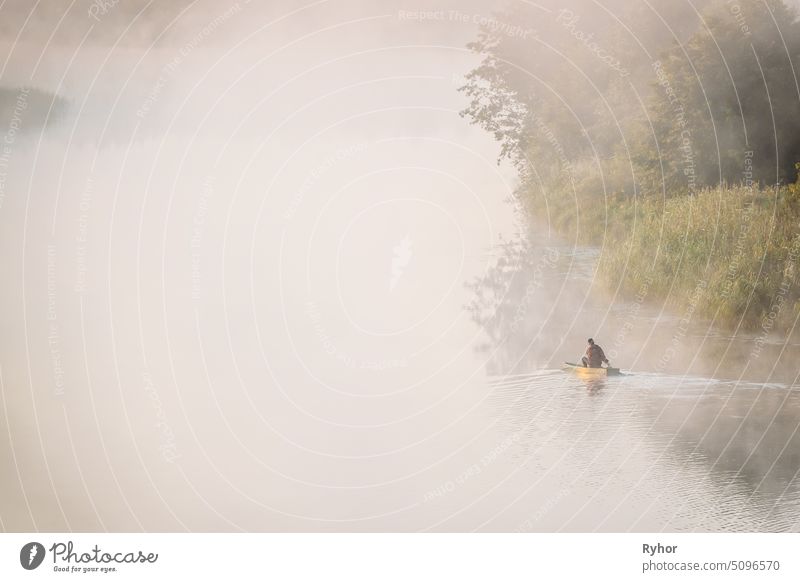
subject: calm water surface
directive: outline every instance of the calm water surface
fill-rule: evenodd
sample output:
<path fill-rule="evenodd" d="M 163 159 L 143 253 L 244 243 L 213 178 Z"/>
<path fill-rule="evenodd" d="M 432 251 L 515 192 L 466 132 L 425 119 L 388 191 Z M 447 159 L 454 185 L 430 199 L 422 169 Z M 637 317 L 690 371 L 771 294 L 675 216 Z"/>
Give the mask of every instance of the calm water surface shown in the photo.
<path fill-rule="evenodd" d="M 542 371 L 534 373 L 494 379 L 492 400 L 504 432 L 514 440 L 513 456 L 521 479 L 529 481 L 527 490 L 522 488 L 508 511 L 530 516 L 519 524 L 518 529 L 536 531 L 797 531 L 800 512 L 798 416 L 800 412 L 800 392 L 785 387 L 641 373 L 594 382 L 569 377 L 558 371 Z"/>
<path fill-rule="evenodd" d="M 762 336 L 760 349 L 754 351 L 757 335 L 719 333 L 712 322 L 696 319 L 689 310 L 679 314 L 648 302 L 634 302 L 591 290 L 598 251 L 534 238 L 532 244 L 506 247 L 495 268 L 476 288 L 477 297 L 470 309 L 492 340 L 483 346 L 492 375 L 488 410 L 493 411 L 497 429 L 506 439 L 513 469 L 508 476 L 509 497 L 499 502 L 499 514 L 480 527 L 539 531 L 795 531 L 800 527 L 798 429 L 800 422 L 800 390 L 796 384 L 798 366 L 788 358 L 797 349 L 791 339 Z M 559 370 L 561 361 L 577 359 L 588 334 L 599 339 L 613 363 L 627 371 L 622 377 L 591 381 L 576 378 Z"/>

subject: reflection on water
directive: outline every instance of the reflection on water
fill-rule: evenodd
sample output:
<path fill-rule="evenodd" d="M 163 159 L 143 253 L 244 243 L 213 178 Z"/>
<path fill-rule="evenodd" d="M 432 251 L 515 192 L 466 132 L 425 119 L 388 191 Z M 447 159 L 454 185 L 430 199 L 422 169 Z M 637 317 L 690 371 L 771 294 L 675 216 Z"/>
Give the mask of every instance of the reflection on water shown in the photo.
<path fill-rule="evenodd" d="M 474 285 L 476 294 L 469 312 L 486 331 L 489 342 L 481 347 L 494 374 L 491 384 L 491 408 L 499 430 L 515 439 L 513 480 L 521 482 L 517 495 L 509 498 L 504 510 L 515 515 L 517 531 L 797 531 L 800 526 L 800 434 L 800 390 L 793 382 L 798 369 L 787 362 L 783 342 L 773 339 L 773 348 L 751 355 L 752 337 L 721 334 L 706 322 L 694 320 L 679 330 L 679 318 L 648 306 L 615 301 L 591 289 L 594 255 L 544 240 L 528 245 L 506 245 L 494 269 Z M 615 378 L 583 380 L 556 369 L 562 360 L 572 359 L 590 334 L 599 340 L 614 363 L 629 373 Z M 486 527 L 502 527 L 499 520 Z"/>
<path fill-rule="evenodd" d="M 798 383 L 798 367 L 793 357 L 800 340 L 774 333 L 732 333 L 718 329 L 712 322 L 700 319 L 689 305 L 677 313 L 650 297 L 625 298 L 611 294 L 594 278 L 599 250 L 578 247 L 553 238 L 532 236 L 530 240 L 507 243 L 500 247 L 500 255 L 484 277 L 473 282 L 474 297 L 468 307 L 472 319 L 484 329 L 488 340 L 482 347 L 492 374 L 506 374 L 559 366 L 564 361 L 576 361 L 583 352 L 587 338 L 592 336 L 600 343 L 615 366 L 630 370 L 786 384 Z"/>
<path fill-rule="evenodd" d="M 558 371 L 544 371 L 525 375 L 497 378 L 492 385 L 492 406 L 505 431 L 519 436 L 515 460 L 529 487 L 519 496 L 519 530 L 560 531 L 797 531 L 800 518 L 800 468 L 798 422 L 800 415 L 800 392 L 779 387 L 649 375 L 633 375 L 599 381 L 583 381 Z"/>

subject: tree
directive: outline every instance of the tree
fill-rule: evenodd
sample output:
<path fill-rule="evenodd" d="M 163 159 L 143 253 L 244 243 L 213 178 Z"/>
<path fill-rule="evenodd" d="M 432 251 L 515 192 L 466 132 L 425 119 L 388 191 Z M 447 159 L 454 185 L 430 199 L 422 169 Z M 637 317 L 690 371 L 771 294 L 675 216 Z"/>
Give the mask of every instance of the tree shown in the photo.
<path fill-rule="evenodd" d="M 794 178 L 794 164 L 800 157 L 800 95 L 793 65 L 800 62 L 800 27 L 792 10 L 779 0 L 767 0 L 766 5 L 760 0 L 739 0 L 734 11 L 729 3 L 718 3 L 703 16 L 703 25 L 685 45 L 676 45 L 664 54 L 654 68 L 656 78 L 648 110 L 654 131 L 642 127 L 634 159 L 649 190 L 659 189 L 662 167 L 667 193 L 691 193 L 698 188 L 721 183 L 760 182 L 764 184 L 784 183 Z"/>

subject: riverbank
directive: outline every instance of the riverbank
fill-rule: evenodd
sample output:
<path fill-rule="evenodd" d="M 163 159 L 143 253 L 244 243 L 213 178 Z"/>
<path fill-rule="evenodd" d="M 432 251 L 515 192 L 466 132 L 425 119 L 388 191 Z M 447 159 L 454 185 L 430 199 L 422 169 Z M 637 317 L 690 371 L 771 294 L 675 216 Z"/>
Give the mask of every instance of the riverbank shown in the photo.
<path fill-rule="evenodd" d="M 771 188 L 721 186 L 699 191 L 695 196 L 657 197 L 602 195 L 602 189 L 591 191 L 587 188 L 538 190 L 524 187 L 519 192 L 533 220 L 546 219 L 552 229 L 578 244 L 594 245 L 601 249 L 595 281 L 607 290 L 624 298 L 659 303 L 683 313 L 690 306 L 692 315 L 707 319 L 728 330 L 791 332 L 800 313 L 800 201 L 800 185 L 793 185 Z"/>
<path fill-rule="evenodd" d="M 537 51 L 484 27 L 469 48 L 481 59 L 459 90 L 470 100 L 461 115 L 493 135 L 500 145 L 500 159 L 508 159 L 518 169 L 522 184 L 516 198 L 533 225 L 545 221 L 550 230 L 578 245 L 593 245 L 601 250 L 596 278 L 617 297 L 647 301 L 708 320 L 725 329 L 772 333 L 791 329 L 800 312 L 797 265 L 800 258 L 799 197 L 795 163 L 800 161 L 800 106 L 787 54 L 800 54 L 800 21 L 792 8 L 780 0 L 769 5 L 748 0 L 739 7 L 748 14 L 747 43 L 743 43 L 740 25 L 723 2 L 705 2 L 687 7 L 674 6 L 673 23 L 632 5 L 621 6 L 613 21 L 598 7 L 581 6 L 581 21 L 596 42 L 614 46 L 613 54 L 624 57 L 624 75 L 614 66 L 598 66 L 598 58 L 558 26 L 544 27 L 538 40 L 551 51 Z M 535 23 L 542 18 L 533 7 L 516 6 L 508 11 L 507 21 Z M 647 47 L 628 38 L 633 28 L 647 39 Z M 775 42 L 776 38 L 791 39 L 790 46 Z"/>

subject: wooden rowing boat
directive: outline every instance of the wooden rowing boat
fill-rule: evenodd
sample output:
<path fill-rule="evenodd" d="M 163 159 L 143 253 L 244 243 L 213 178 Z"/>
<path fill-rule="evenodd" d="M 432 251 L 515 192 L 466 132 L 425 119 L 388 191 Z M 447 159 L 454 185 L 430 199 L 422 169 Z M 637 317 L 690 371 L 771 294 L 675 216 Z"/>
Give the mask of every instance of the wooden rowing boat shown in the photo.
<path fill-rule="evenodd" d="M 619 368 L 606 367 L 594 368 L 588 368 L 576 363 L 565 362 L 562 367 L 566 372 L 572 373 L 581 378 L 590 379 L 621 375 Z"/>

